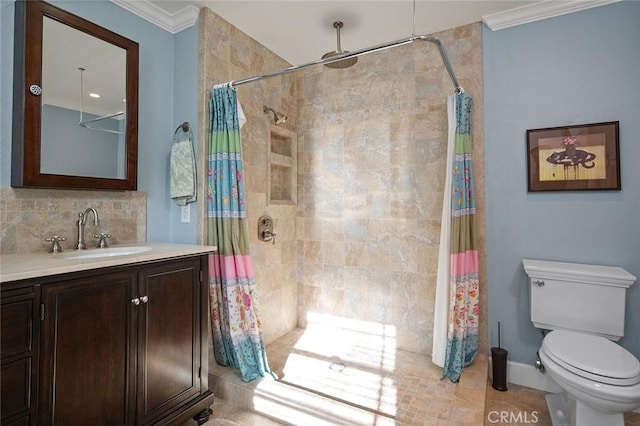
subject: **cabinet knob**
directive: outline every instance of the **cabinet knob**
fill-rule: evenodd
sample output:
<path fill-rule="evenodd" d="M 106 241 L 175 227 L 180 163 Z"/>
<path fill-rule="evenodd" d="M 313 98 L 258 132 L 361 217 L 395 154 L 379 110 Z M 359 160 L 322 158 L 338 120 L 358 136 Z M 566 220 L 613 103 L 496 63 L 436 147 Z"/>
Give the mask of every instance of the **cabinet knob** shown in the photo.
<path fill-rule="evenodd" d="M 539 287 L 543 287 L 545 284 L 544 280 L 535 280 L 534 283 L 536 285 Z"/>
<path fill-rule="evenodd" d="M 140 300 L 143 304 L 148 302 L 148 296 L 145 295 L 145 296 L 140 297 Z"/>
<path fill-rule="evenodd" d="M 40 86 L 36 84 L 33 84 L 29 86 L 29 90 L 31 93 L 32 94 L 36 96 L 40 96 L 42 94 L 42 90 Z"/>
<path fill-rule="evenodd" d="M 130 301 L 135 305 L 139 305 L 140 304 L 140 300 L 139 298 L 135 298 Z"/>

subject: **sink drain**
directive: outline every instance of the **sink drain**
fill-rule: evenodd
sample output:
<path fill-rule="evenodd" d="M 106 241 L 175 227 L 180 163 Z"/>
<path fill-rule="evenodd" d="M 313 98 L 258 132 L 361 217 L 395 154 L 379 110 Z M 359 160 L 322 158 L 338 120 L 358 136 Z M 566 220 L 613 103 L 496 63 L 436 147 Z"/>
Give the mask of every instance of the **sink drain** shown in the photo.
<path fill-rule="evenodd" d="M 342 372 L 346 367 L 346 365 L 344 363 L 340 362 L 332 362 L 329 367 L 329 369 L 339 372 Z"/>

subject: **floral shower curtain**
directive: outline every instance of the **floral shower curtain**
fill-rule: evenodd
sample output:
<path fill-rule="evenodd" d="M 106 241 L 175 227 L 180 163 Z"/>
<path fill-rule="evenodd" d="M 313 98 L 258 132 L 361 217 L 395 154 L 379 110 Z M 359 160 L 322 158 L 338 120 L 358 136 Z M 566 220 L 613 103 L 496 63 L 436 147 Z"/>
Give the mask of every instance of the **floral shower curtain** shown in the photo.
<path fill-rule="evenodd" d="M 450 223 L 443 225 L 443 239 L 448 234 L 450 239 L 448 243 L 449 253 L 440 253 L 450 262 L 440 262 L 449 268 L 444 275 L 448 276 L 448 319 L 446 352 L 444 356 L 443 377 L 447 377 L 453 382 L 458 382 L 464 367 L 470 364 L 478 353 L 479 301 L 478 257 L 475 234 L 475 204 L 472 157 L 471 116 L 472 99 L 467 93 L 460 93 L 455 96 L 455 130 L 453 150 L 453 161 L 451 171 Z"/>
<path fill-rule="evenodd" d="M 208 244 L 218 246 L 218 252 L 209 256 L 209 288 L 214 355 L 218 364 L 232 366 L 240 370 L 244 382 L 273 373 L 269 369 L 261 332 L 260 319 L 257 303 L 257 293 L 248 243 L 245 204 L 244 182 L 237 95 L 235 89 L 226 86 L 213 88 L 210 101 L 210 128 L 208 152 L 208 211 L 207 226 Z"/>

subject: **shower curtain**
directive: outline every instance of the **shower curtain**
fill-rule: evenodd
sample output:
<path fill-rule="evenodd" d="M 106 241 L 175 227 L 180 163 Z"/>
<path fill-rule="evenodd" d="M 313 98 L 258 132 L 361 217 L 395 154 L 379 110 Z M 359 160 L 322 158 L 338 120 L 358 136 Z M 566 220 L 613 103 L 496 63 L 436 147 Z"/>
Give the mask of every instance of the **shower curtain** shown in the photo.
<path fill-rule="evenodd" d="M 249 381 L 267 374 L 273 375 L 269 368 L 261 332 L 260 317 L 257 302 L 257 293 L 248 243 L 245 204 L 243 166 L 239 125 L 237 95 L 235 89 L 227 87 L 213 87 L 210 102 L 210 128 L 208 152 L 208 192 L 207 243 L 218 247 L 217 253 L 209 256 L 209 288 L 214 355 L 218 364 L 235 367 L 240 370 L 243 381 Z"/>
<path fill-rule="evenodd" d="M 433 362 L 443 367 L 443 377 L 447 377 L 453 382 L 458 382 L 464 367 L 470 364 L 478 353 L 478 329 L 479 325 L 478 260 L 474 229 L 475 203 L 473 188 L 473 179 L 471 121 L 472 98 L 467 93 L 460 93 L 448 99 L 449 121 L 449 134 L 447 162 L 447 172 L 445 184 L 438 271 L 436 289 L 436 301 L 434 323 Z"/>

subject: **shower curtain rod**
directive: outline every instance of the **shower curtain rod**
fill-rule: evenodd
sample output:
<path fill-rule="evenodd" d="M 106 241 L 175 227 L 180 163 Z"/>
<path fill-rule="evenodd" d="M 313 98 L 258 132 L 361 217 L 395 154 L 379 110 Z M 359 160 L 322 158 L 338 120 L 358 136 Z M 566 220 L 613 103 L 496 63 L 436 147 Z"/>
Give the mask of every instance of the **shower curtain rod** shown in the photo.
<path fill-rule="evenodd" d="M 235 81 L 229 81 L 227 84 L 232 87 L 261 80 L 286 74 L 312 66 L 317 65 L 323 65 L 358 56 L 419 41 L 426 41 L 435 44 L 438 48 L 443 62 L 457 93 L 461 93 L 465 91 L 459 84 L 454 73 L 453 69 L 446 52 L 440 40 L 432 36 L 420 35 L 416 35 L 407 38 L 370 47 L 357 50 L 299 65 Z"/>

